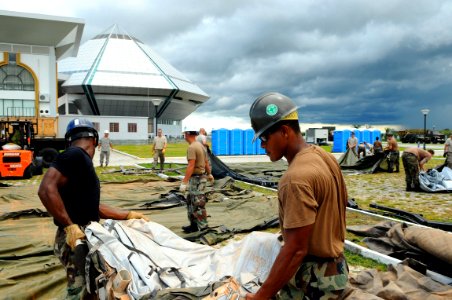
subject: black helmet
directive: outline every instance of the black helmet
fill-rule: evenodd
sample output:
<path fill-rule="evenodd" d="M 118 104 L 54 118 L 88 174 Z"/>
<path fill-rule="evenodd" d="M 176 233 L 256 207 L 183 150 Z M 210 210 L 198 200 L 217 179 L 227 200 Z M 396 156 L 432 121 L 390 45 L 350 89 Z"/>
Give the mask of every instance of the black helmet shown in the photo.
<path fill-rule="evenodd" d="M 257 98 L 252 105 L 249 113 L 251 121 L 251 125 L 255 132 L 253 142 L 265 132 L 265 131 L 278 122 L 282 120 L 298 120 L 298 116 L 297 107 L 291 99 L 279 93 L 271 92 L 262 95 Z"/>
<path fill-rule="evenodd" d="M 97 147 L 99 138 L 98 133 L 94 126 L 92 122 L 86 119 L 81 118 L 77 118 L 70 121 L 67 126 L 65 137 L 66 142 L 69 144 L 76 140 L 80 138 L 91 137 L 95 138 L 95 144 Z"/>

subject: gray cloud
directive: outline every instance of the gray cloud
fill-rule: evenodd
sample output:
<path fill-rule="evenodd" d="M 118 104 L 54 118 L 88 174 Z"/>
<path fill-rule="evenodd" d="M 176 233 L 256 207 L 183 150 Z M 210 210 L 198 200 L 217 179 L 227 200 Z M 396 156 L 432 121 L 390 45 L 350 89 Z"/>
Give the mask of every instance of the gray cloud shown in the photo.
<path fill-rule="evenodd" d="M 346 0 L 342 1 L 324 0 L 290 0 L 218 1 L 132 0 L 127 2 L 119 1 L 97 1 L 88 6 L 71 4 L 73 16 L 87 20 L 83 40 L 91 38 L 115 23 L 151 47 L 210 95 L 211 99 L 199 108 L 199 112 L 210 112 L 222 117 L 231 116 L 247 119 L 249 107 L 256 96 L 270 90 L 282 92 L 293 98 L 301 106 L 300 112 L 306 122 L 350 124 L 397 124 L 410 127 L 423 127 L 423 119 L 419 109 L 430 107 L 429 124 L 439 128 L 451 128 L 452 110 L 450 98 L 452 75 L 452 2 L 437 0 L 390 0 L 374 1 Z"/>

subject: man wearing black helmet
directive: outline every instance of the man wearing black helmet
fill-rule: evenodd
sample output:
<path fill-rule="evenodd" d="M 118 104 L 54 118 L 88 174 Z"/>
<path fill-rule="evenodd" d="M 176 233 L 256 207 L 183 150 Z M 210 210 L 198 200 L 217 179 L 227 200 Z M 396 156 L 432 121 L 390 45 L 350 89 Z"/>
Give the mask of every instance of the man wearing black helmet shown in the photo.
<path fill-rule="evenodd" d="M 335 158 L 318 146 L 307 144 L 300 131 L 297 108 L 291 99 L 278 93 L 268 93 L 257 98 L 252 105 L 250 111 L 251 124 L 256 133 L 254 139 L 260 138 L 262 148 L 264 148 L 271 161 L 277 161 L 284 157 L 289 163 L 288 169 L 281 178 L 278 185 L 279 215 L 280 225 L 284 242 L 267 278 L 256 294 L 247 294 L 246 299 L 270 299 L 278 293 L 282 299 L 338 299 L 347 285 L 348 275 L 348 267 L 343 254 L 345 234 L 345 214 L 347 198 L 346 186 L 339 166 Z"/>
<path fill-rule="evenodd" d="M 84 228 L 92 221 L 98 222 L 100 218 L 124 220 L 129 219 L 144 218 L 143 214 L 132 211 L 120 210 L 100 203 L 100 184 L 92 161 L 99 138 L 96 130 L 91 122 L 85 119 L 74 119 L 68 123 L 65 138 L 69 147 L 63 152 L 59 154 L 48 170 L 43 178 L 39 188 L 38 194 L 43 204 L 54 219 L 54 223 L 58 228 L 55 239 L 54 252 L 66 269 L 68 283 L 67 288 L 67 298 L 74 299 L 85 299 L 96 298 L 96 295 L 87 293 L 84 268 L 87 249 L 85 239 Z M 79 255 L 81 253 L 86 255 Z"/>

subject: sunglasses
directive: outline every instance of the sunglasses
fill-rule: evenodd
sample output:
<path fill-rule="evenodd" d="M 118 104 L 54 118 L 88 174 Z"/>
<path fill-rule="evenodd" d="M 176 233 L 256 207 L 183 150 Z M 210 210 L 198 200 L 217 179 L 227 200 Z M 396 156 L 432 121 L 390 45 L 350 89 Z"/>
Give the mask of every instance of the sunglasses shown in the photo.
<path fill-rule="evenodd" d="M 279 130 L 279 127 L 278 127 L 276 128 L 274 128 L 266 131 L 258 138 L 262 141 L 260 142 L 267 142 L 269 138 L 270 135 Z"/>

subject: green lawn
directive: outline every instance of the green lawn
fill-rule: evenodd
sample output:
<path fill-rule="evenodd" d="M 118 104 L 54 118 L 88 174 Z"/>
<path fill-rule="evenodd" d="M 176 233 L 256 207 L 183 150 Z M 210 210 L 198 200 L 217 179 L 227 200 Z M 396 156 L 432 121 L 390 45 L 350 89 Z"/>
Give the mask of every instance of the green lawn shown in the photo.
<path fill-rule="evenodd" d="M 152 148 L 152 144 L 140 145 L 117 145 L 113 147 L 120 151 L 142 158 L 153 158 Z M 182 157 L 186 156 L 186 152 L 188 147 L 188 143 L 184 142 L 178 143 L 169 143 L 166 150 L 165 157 Z"/>
<path fill-rule="evenodd" d="M 140 144 L 142 145 L 115 145 L 114 148 L 120 151 L 142 158 L 153 158 L 152 149 L 152 144 L 144 144 L 146 145 Z M 184 142 L 179 142 L 177 143 L 169 143 L 167 147 L 166 153 L 166 157 L 182 157 L 186 156 L 186 152 L 188 147 L 188 143 Z M 328 152 L 331 152 L 332 146 L 328 145 L 329 146 L 320 146 Z"/>

